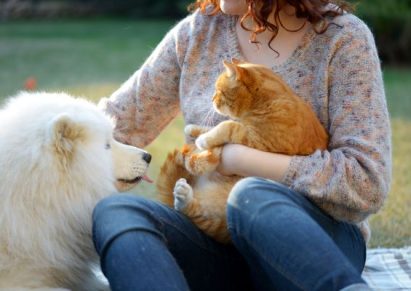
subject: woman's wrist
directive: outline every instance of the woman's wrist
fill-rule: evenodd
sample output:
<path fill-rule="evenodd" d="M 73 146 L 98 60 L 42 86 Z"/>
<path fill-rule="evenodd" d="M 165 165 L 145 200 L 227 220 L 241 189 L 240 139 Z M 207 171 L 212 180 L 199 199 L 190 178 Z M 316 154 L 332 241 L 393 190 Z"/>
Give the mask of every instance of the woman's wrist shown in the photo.
<path fill-rule="evenodd" d="M 241 175 L 241 169 L 243 166 L 243 161 L 244 155 L 247 151 L 247 147 L 237 144 L 228 144 L 223 147 L 220 164 L 217 170 L 222 174 L 230 176 L 231 175 Z"/>
<path fill-rule="evenodd" d="M 218 169 L 220 173 L 225 175 L 254 176 L 266 178 L 278 181 L 281 181 L 293 157 L 285 155 L 265 152 L 261 151 L 241 145 L 235 144 L 226 144 L 223 149 L 221 163 Z"/>

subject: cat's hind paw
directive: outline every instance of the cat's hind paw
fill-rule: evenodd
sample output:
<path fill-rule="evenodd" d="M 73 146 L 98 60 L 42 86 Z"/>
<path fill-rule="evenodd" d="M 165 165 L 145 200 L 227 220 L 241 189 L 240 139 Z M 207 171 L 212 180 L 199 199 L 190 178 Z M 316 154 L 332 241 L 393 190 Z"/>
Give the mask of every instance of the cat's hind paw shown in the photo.
<path fill-rule="evenodd" d="M 220 147 L 216 147 L 211 150 L 207 150 L 203 151 L 193 154 L 187 158 L 186 157 L 185 163 L 185 167 L 188 172 L 195 176 L 198 176 L 210 173 L 216 170 L 220 162 L 221 150 L 223 149 Z"/>
<path fill-rule="evenodd" d="M 191 201 L 193 198 L 193 191 L 191 186 L 187 183 L 186 179 L 182 178 L 176 182 L 173 193 L 174 197 L 174 208 L 179 211 L 183 211 Z"/>

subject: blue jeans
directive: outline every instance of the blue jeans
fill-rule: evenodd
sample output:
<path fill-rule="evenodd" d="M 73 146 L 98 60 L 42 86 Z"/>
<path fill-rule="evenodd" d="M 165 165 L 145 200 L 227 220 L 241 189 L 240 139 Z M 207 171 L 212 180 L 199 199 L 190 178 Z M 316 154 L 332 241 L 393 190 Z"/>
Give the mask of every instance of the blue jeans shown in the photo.
<path fill-rule="evenodd" d="M 233 245 L 223 245 L 206 236 L 182 214 L 160 203 L 136 196 L 126 195 L 115 195 L 101 201 L 96 207 L 93 214 L 93 237 L 96 249 L 100 256 L 102 270 L 114 291 L 141 290 L 285 290 L 338 290 L 351 285 L 365 282 L 359 277 L 365 262 L 365 243 L 357 226 L 335 220 L 323 212 L 303 196 L 278 183 L 258 178 L 245 178 L 235 185 L 229 196 L 227 211 L 228 227 L 233 241 Z"/>

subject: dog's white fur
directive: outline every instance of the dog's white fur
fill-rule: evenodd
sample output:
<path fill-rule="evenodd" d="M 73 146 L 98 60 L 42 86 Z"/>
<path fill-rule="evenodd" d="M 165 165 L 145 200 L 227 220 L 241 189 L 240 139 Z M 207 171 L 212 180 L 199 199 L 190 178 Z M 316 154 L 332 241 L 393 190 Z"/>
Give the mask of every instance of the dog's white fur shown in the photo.
<path fill-rule="evenodd" d="M 95 105 L 82 99 L 75 99 L 63 93 L 22 93 L 10 101 L 0 112 L 0 290 L 32 290 L 67 289 L 79 291 L 104 290 L 108 288 L 95 278 L 91 265 L 98 262 L 91 238 L 91 216 L 93 208 L 100 199 L 116 192 L 115 183 L 116 179 L 131 180 L 144 174 L 148 165 L 142 158 L 144 151 L 136 148 L 118 143 L 112 137 L 112 122 Z"/>

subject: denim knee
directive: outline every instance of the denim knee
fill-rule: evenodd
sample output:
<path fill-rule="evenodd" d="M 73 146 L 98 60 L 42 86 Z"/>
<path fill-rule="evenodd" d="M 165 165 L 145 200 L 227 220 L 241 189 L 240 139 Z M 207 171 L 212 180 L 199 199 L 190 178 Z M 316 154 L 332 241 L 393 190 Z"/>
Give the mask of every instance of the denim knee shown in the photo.
<path fill-rule="evenodd" d="M 263 194 L 267 194 L 271 195 L 267 198 L 274 199 L 275 196 L 285 196 L 285 200 L 289 196 L 288 194 L 291 190 L 285 186 L 277 182 L 269 180 L 263 178 L 253 177 L 247 177 L 237 182 L 231 191 L 228 198 L 228 204 L 232 207 L 236 208 L 240 207 L 243 209 L 247 207 L 254 207 L 256 203 L 249 203 L 252 202 L 256 202 L 256 200 L 264 200 L 262 196 L 266 196 Z"/>
<path fill-rule="evenodd" d="M 113 240 L 122 234 L 131 231 L 145 231 L 160 236 L 162 239 L 162 235 L 157 229 L 157 224 L 155 216 L 152 214 L 152 210 L 150 204 L 154 202 L 134 195 L 123 194 L 117 194 L 100 200 L 94 209 L 92 216 L 93 226 L 93 239 L 96 250 L 101 255 L 103 255 L 104 251 Z"/>
<path fill-rule="evenodd" d="M 236 183 L 230 192 L 229 196 L 227 201 L 229 205 L 234 206 L 246 204 L 249 198 L 252 194 L 254 186 L 259 183 L 262 179 L 254 177 L 248 177 L 243 179 L 242 179 Z"/>
<path fill-rule="evenodd" d="M 99 219 L 103 217 L 105 221 L 107 216 L 115 220 L 116 215 L 131 211 L 130 210 L 130 205 L 142 205 L 141 209 L 144 209 L 144 198 L 143 198 L 130 194 L 121 193 L 123 194 L 115 194 L 104 198 L 97 203 L 93 211 L 92 216 L 93 226 L 101 223 L 103 221 Z"/>
<path fill-rule="evenodd" d="M 251 223 L 251 220 L 255 228 L 260 220 L 256 219 L 260 213 L 269 209 L 273 219 L 275 219 L 276 212 L 275 209 L 286 207 L 294 207 L 299 204 L 299 199 L 305 199 L 298 193 L 290 193 L 292 190 L 277 182 L 261 178 L 249 177 L 241 180 L 235 185 L 229 194 L 227 208 L 227 223 L 231 234 L 240 233 L 243 235 L 249 227 Z"/>

